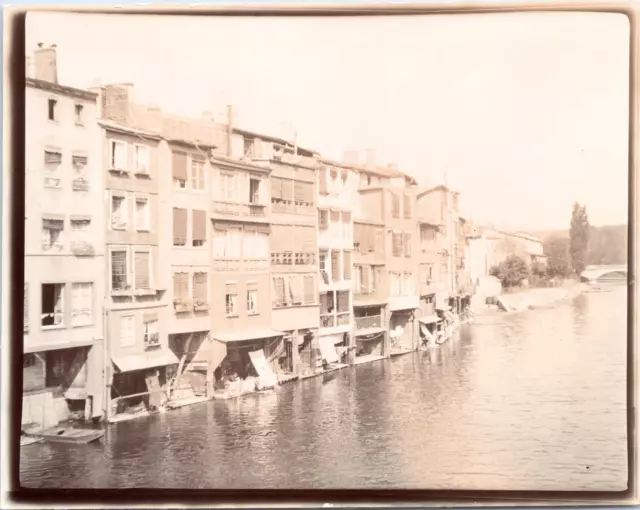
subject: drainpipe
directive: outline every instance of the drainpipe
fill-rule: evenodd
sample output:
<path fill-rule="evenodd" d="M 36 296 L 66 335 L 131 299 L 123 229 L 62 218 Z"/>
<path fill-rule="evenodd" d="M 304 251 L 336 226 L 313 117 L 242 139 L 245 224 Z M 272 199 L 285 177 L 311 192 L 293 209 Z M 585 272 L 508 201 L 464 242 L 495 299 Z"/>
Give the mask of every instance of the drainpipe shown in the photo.
<path fill-rule="evenodd" d="M 233 109 L 232 105 L 228 105 L 227 108 L 227 156 L 230 157 L 232 156 L 232 146 L 233 124 Z"/>

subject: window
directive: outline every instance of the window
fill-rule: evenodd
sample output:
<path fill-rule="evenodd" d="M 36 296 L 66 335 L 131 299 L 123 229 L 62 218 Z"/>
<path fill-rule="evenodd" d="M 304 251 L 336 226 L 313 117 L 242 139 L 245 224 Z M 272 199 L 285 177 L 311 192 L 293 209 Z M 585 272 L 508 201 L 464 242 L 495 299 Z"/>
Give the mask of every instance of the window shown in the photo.
<path fill-rule="evenodd" d="M 392 208 L 392 217 L 395 218 L 399 218 L 400 216 L 400 198 L 398 194 L 392 192 L 391 194 Z"/>
<path fill-rule="evenodd" d="M 125 230 L 127 226 L 127 200 L 125 195 L 112 195 L 111 200 L 111 228 L 114 230 Z"/>
<path fill-rule="evenodd" d="M 42 232 L 42 250 L 48 252 L 59 252 L 63 250 L 62 236 L 64 228 L 64 221 L 60 219 L 47 219 L 43 219 Z"/>
<path fill-rule="evenodd" d="M 149 317 L 144 317 L 144 339 L 143 337 L 145 351 L 146 350 L 161 346 L 160 345 L 160 341 L 158 327 L 158 322 L 157 316 L 154 315 Z"/>
<path fill-rule="evenodd" d="M 246 137 L 243 137 L 243 153 L 245 157 L 250 158 L 253 156 L 254 147 L 254 143 L 255 143 L 254 139 Z"/>
<path fill-rule="evenodd" d="M 254 204 L 260 204 L 260 180 L 258 179 L 251 178 L 249 182 L 249 203 Z"/>
<path fill-rule="evenodd" d="M 149 169 L 149 147 L 142 145 L 135 145 L 134 153 L 135 163 L 135 172 L 139 174 L 148 175 L 150 170 Z"/>
<path fill-rule="evenodd" d="M 247 314 L 258 314 L 258 294 L 257 283 L 253 282 L 248 282 L 247 287 L 248 285 L 247 292 Z"/>
<path fill-rule="evenodd" d="M 313 193 L 314 195 L 313 185 L 312 183 L 300 181 L 294 181 L 294 200 L 296 208 L 313 208 L 314 204 Z"/>
<path fill-rule="evenodd" d="M 340 313 L 348 312 L 350 310 L 349 303 L 349 291 L 337 291 L 337 312 Z"/>
<path fill-rule="evenodd" d="M 133 316 L 122 316 L 120 319 L 120 343 L 121 347 L 129 347 L 135 345 L 135 325 Z"/>
<path fill-rule="evenodd" d="M 42 328 L 64 326 L 64 293 L 65 285 L 58 283 L 56 284 L 42 284 L 42 298 L 41 321 Z"/>
<path fill-rule="evenodd" d="M 219 194 L 221 200 L 226 201 L 234 202 L 238 200 L 237 189 L 237 182 L 236 175 L 232 173 L 224 172 L 220 172 L 220 187 Z"/>
<path fill-rule="evenodd" d="M 88 162 L 88 158 L 86 155 L 80 154 L 73 154 L 72 157 L 72 164 L 75 170 L 79 172 L 82 172 L 86 166 Z"/>
<path fill-rule="evenodd" d="M 145 195 L 137 195 L 135 199 L 135 222 L 137 231 L 150 231 L 150 208 L 149 197 Z"/>
<path fill-rule="evenodd" d="M 403 198 L 404 212 L 404 218 L 407 219 L 411 219 L 412 215 L 412 206 L 411 202 L 410 197 L 408 194 L 404 194 Z"/>
<path fill-rule="evenodd" d="M 24 293 L 23 297 L 24 301 L 23 310 L 23 332 L 28 334 L 29 328 L 28 305 L 28 284 L 24 282 Z"/>
<path fill-rule="evenodd" d="M 199 210 L 192 210 L 192 247 L 201 247 L 205 246 L 206 242 L 206 212 Z"/>
<path fill-rule="evenodd" d="M 226 283 L 226 293 L 225 297 L 226 311 L 227 316 L 237 315 L 237 285 L 234 283 Z"/>
<path fill-rule="evenodd" d="M 179 208 L 173 208 L 173 246 L 182 246 L 186 245 L 187 239 L 187 210 Z"/>
<path fill-rule="evenodd" d="M 303 287 L 304 299 L 304 304 L 315 304 L 316 300 L 315 279 L 313 275 L 304 275 Z"/>
<path fill-rule="evenodd" d="M 75 104 L 74 108 L 75 114 L 75 121 L 76 125 L 83 125 L 83 105 L 79 104 Z"/>
<path fill-rule="evenodd" d="M 349 251 L 344 251 L 343 254 L 343 280 L 347 280 L 351 279 L 351 272 L 352 268 L 351 264 L 351 252 Z"/>
<path fill-rule="evenodd" d="M 265 260 L 269 259 L 269 252 L 268 235 L 264 233 L 255 231 L 245 231 L 242 234 L 242 252 L 244 259 L 255 260 Z"/>
<path fill-rule="evenodd" d="M 391 295 L 395 297 L 402 295 L 402 289 L 401 274 L 399 273 L 391 272 L 389 276 L 390 276 L 390 281 Z"/>
<path fill-rule="evenodd" d="M 327 250 L 319 250 L 319 270 L 325 284 L 329 284 L 328 270 L 327 266 L 328 258 L 328 254 Z"/>
<path fill-rule="evenodd" d="M 242 230 L 238 228 L 229 228 L 225 230 L 216 230 L 214 239 L 213 254 L 214 258 L 223 259 L 230 259 L 237 260 L 241 259 L 242 249 Z"/>
<path fill-rule="evenodd" d="M 123 249 L 124 250 L 113 250 L 111 253 L 111 291 L 124 291 L 129 289 L 130 287 L 128 280 L 128 255 L 127 251 Z"/>
<path fill-rule="evenodd" d="M 172 174 L 174 186 L 176 188 L 186 188 L 187 182 L 187 154 L 183 152 L 173 151 L 172 154 Z"/>
<path fill-rule="evenodd" d="M 277 276 L 273 278 L 274 284 L 275 298 L 275 302 L 274 304 L 276 308 L 278 308 L 286 306 L 285 285 L 284 281 L 284 277 Z"/>
<path fill-rule="evenodd" d="M 174 305 L 179 305 L 186 304 L 189 294 L 189 274 L 185 272 L 173 273 L 173 295 Z"/>
<path fill-rule="evenodd" d="M 401 233 L 394 233 L 396 232 L 392 233 L 392 252 L 393 256 L 397 257 L 402 256 L 402 249 L 403 237 Z"/>
<path fill-rule="evenodd" d="M 302 277 L 299 275 L 290 275 L 288 280 L 289 286 L 289 300 L 292 305 L 301 305 L 303 302 L 303 298 Z"/>
<path fill-rule="evenodd" d="M 412 256 L 412 252 L 411 247 L 412 249 L 411 242 L 411 234 L 405 233 L 403 237 L 404 243 L 404 251 L 405 257 L 411 258 L 410 257 Z"/>
<path fill-rule="evenodd" d="M 203 272 L 196 272 L 193 276 L 193 298 L 195 306 L 202 306 L 206 305 L 208 301 L 207 296 L 207 273 Z"/>
<path fill-rule="evenodd" d="M 134 254 L 134 274 L 135 290 L 150 290 L 152 287 L 151 274 L 152 276 L 151 265 L 151 256 L 150 252 L 144 251 L 136 251 Z"/>
<path fill-rule="evenodd" d="M 61 164 L 62 160 L 62 153 L 60 149 L 48 148 L 50 149 L 45 149 L 44 154 L 45 166 L 49 168 L 52 166 L 56 166 Z"/>
<path fill-rule="evenodd" d="M 71 326 L 82 326 L 91 325 L 93 322 L 93 283 L 72 283 L 72 303 Z"/>
<path fill-rule="evenodd" d="M 320 210 L 319 213 L 319 229 L 324 230 L 328 229 L 329 219 L 329 212 L 325 210 Z"/>
<path fill-rule="evenodd" d="M 48 102 L 48 119 L 52 121 L 53 121 L 57 120 L 56 115 L 57 100 L 49 97 Z"/>
<path fill-rule="evenodd" d="M 126 142 L 116 140 L 112 140 L 110 144 L 110 170 L 116 170 L 123 171 L 127 170 L 127 146 Z"/>
<path fill-rule="evenodd" d="M 404 273 L 403 275 L 402 290 L 402 295 L 407 296 L 412 296 L 414 293 L 413 289 L 413 285 L 412 274 L 410 273 Z"/>
<path fill-rule="evenodd" d="M 353 287 L 354 293 L 357 294 L 361 293 L 363 267 L 358 265 L 357 264 L 354 268 Z"/>
<path fill-rule="evenodd" d="M 332 281 L 340 281 L 340 251 L 336 250 L 331 251 Z"/>
<path fill-rule="evenodd" d="M 195 156 L 191 160 L 191 176 L 192 188 L 198 190 L 205 190 L 205 164 L 204 160 L 199 157 Z"/>

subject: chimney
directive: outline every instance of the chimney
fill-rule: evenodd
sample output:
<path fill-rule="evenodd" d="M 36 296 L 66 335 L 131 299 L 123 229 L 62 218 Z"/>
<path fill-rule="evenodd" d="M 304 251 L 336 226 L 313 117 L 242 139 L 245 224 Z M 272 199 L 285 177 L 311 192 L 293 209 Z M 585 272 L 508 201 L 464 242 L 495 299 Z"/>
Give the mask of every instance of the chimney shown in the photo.
<path fill-rule="evenodd" d="M 233 124 L 233 109 L 232 105 L 228 105 L 227 108 L 227 156 L 230 157 L 232 156 L 232 146 Z"/>
<path fill-rule="evenodd" d="M 343 157 L 343 163 L 350 165 L 358 165 L 358 151 L 354 150 L 348 150 L 344 152 Z"/>
<path fill-rule="evenodd" d="M 103 86 L 103 93 L 101 103 L 102 117 L 119 123 L 126 124 L 130 121 L 130 105 L 132 84 L 111 84 Z"/>
<path fill-rule="evenodd" d="M 38 43 L 38 49 L 34 52 L 35 72 L 35 79 L 57 84 L 58 83 L 57 68 L 57 60 L 56 45 L 53 45 L 48 48 L 44 47 L 43 43 Z"/>
<path fill-rule="evenodd" d="M 367 149 L 366 152 L 365 166 L 369 169 L 374 169 L 376 166 L 376 153 L 375 149 Z"/>

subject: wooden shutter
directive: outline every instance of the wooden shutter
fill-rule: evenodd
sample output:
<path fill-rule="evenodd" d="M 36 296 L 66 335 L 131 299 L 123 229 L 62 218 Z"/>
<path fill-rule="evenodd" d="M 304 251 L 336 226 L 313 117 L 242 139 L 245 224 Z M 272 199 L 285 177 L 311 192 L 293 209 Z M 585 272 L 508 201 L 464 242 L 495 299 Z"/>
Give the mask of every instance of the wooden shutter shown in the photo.
<path fill-rule="evenodd" d="M 370 282 L 370 276 L 371 266 L 362 266 L 361 287 L 361 291 L 363 294 L 367 294 L 371 293 Z"/>
<path fill-rule="evenodd" d="M 289 275 L 289 292 L 290 302 L 295 305 L 299 305 L 303 303 L 303 299 L 302 278 L 300 275 Z"/>
<path fill-rule="evenodd" d="M 304 275 L 304 304 L 315 304 L 315 279 L 313 275 Z"/>
<path fill-rule="evenodd" d="M 279 200 L 283 199 L 283 194 L 282 179 L 278 177 L 271 177 L 271 195 L 272 199 L 276 199 Z"/>
<path fill-rule="evenodd" d="M 196 272 L 193 276 L 193 299 L 196 301 L 200 300 L 203 304 L 207 302 L 207 273 L 201 272 Z"/>
<path fill-rule="evenodd" d="M 283 307 L 286 303 L 285 294 L 284 277 L 274 277 L 275 302 L 275 307 Z"/>
<path fill-rule="evenodd" d="M 349 251 L 344 251 L 343 254 L 343 279 L 346 280 L 351 279 L 351 268 L 352 270 L 351 261 L 351 252 Z"/>
<path fill-rule="evenodd" d="M 411 257 L 412 255 L 411 234 L 405 232 L 404 237 L 404 253 L 406 257 Z"/>
<path fill-rule="evenodd" d="M 321 166 L 318 172 L 319 186 L 319 193 L 325 195 L 328 193 L 327 186 L 327 167 L 325 166 Z"/>
<path fill-rule="evenodd" d="M 199 210 L 192 210 L 192 229 L 193 241 L 206 241 L 206 212 Z"/>
<path fill-rule="evenodd" d="M 292 227 L 288 225 L 272 225 L 272 229 L 270 239 L 270 249 L 272 253 L 279 253 L 287 251 L 293 251 L 294 237 L 292 234 Z"/>
<path fill-rule="evenodd" d="M 288 201 L 292 201 L 293 199 L 293 187 L 294 181 L 290 179 L 282 179 L 282 199 Z"/>
<path fill-rule="evenodd" d="M 174 179 L 177 179 L 187 181 L 188 176 L 187 165 L 187 154 L 183 152 L 174 151 L 172 154 L 172 174 Z"/>
<path fill-rule="evenodd" d="M 173 208 L 173 245 L 182 245 L 186 244 L 187 234 L 187 210 L 179 208 Z"/>
<path fill-rule="evenodd" d="M 411 217 L 411 211 L 412 207 L 411 206 L 410 195 L 406 194 L 403 195 L 404 216 L 405 219 L 410 219 Z"/>
<path fill-rule="evenodd" d="M 331 250 L 332 278 L 335 281 L 339 281 L 340 277 L 340 251 L 335 250 Z"/>
<path fill-rule="evenodd" d="M 318 211 L 319 217 L 319 228 L 325 231 L 328 227 L 328 222 L 329 212 L 325 210 L 320 210 Z"/>
<path fill-rule="evenodd" d="M 150 274 L 150 252 L 135 252 L 134 262 L 135 282 L 135 289 L 151 289 Z"/>
<path fill-rule="evenodd" d="M 310 183 L 298 181 L 294 181 L 294 199 L 298 205 L 311 205 L 313 202 L 313 185 Z"/>
<path fill-rule="evenodd" d="M 398 233 L 392 233 L 392 246 L 393 256 L 401 256 L 402 254 L 402 234 Z"/>
<path fill-rule="evenodd" d="M 349 291 L 337 291 L 337 311 L 340 313 L 349 311 Z"/>
<path fill-rule="evenodd" d="M 392 204 L 392 217 L 395 218 L 399 218 L 400 214 L 400 199 L 398 195 L 398 194 L 391 192 Z"/>
<path fill-rule="evenodd" d="M 174 273 L 173 278 L 173 297 L 178 300 L 185 301 L 188 296 L 188 273 L 181 272 L 183 273 Z"/>

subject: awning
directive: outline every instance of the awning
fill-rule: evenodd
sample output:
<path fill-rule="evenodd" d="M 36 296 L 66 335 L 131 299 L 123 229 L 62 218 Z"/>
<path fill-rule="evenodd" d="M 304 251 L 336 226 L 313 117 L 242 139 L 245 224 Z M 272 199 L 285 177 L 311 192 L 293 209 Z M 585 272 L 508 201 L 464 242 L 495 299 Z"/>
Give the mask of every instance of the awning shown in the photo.
<path fill-rule="evenodd" d="M 429 324 L 436 323 L 440 321 L 440 317 L 433 315 L 429 316 L 426 316 L 418 318 L 419 322 L 423 323 L 424 324 Z"/>
<path fill-rule="evenodd" d="M 170 350 L 166 349 L 150 353 L 126 355 L 112 356 L 112 361 L 121 372 L 129 372 L 137 370 L 141 370 L 170 365 L 175 364 L 179 364 L 179 360 Z"/>
<path fill-rule="evenodd" d="M 430 332 L 425 324 L 420 324 L 420 329 L 422 336 L 430 340 L 434 339 L 433 338 L 433 334 Z"/>
<path fill-rule="evenodd" d="M 260 386 L 263 388 L 270 388 L 276 386 L 278 381 L 276 376 L 265 357 L 264 352 L 261 348 L 260 350 L 249 352 L 249 356 L 254 367 L 259 376 L 260 382 Z"/>
<path fill-rule="evenodd" d="M 252 328 L 250 329 L 245 329 L 237 331 L 232 331 L 216 333 L 212 334 L 212 337 L 217 340 L 226 343 L 233 342 L 250 341 L 275 337 L 284 335 L 284 333 L 279 331 L 273 330 L 269 328 Z"/>

